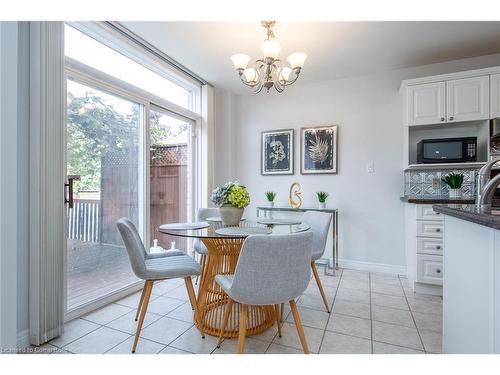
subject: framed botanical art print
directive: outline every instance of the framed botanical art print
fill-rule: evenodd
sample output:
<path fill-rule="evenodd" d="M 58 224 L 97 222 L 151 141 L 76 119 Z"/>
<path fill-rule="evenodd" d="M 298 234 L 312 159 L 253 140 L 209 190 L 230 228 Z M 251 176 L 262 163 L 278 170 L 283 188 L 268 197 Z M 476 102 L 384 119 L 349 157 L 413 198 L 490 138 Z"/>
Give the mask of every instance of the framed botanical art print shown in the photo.
<path fill-rule="evenodd" d="M 306 128 L 301 128 L 301 174 L 337 174 L 337 159 L 338 137 L 338 128 L 336 124 L 331 126 L 314 127 Z"/>
<path fill-rule="evenodd" d="M 266 131 L 261 133 L 261 175 L 275 175 L 294 174 L 294 129 L 286 129 L 284 130 Z"/>

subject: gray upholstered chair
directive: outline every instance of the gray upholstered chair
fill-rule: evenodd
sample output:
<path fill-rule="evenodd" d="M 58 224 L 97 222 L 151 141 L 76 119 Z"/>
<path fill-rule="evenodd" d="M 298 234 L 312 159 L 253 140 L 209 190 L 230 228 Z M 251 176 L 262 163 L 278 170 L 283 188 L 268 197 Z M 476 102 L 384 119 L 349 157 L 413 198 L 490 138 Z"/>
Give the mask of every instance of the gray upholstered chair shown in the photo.
<path fill-rule="evenodd" d="M 243 353 L 248 315 L 248 305 L 256 305 L 273 306 L 279 335 L 281 338 L 280 311 L 280 303 L 289 302 L 304 353 L 309 353 L 307 344 L 298 310 L 296 306 L 295 299 L 302 294 L 307 287 L 310 280 L 310 265 L 312 250 L 313 235 L 311 231 L 286 235 L 257 235 L 248 237 L 242 247 L 234 275 L 216 275 L 215 280 L 228 295 L 229 300 L 225 307 L 224 318 L 217 346 L 220 345 L 234 302 L 241 304 L 238 343 L 238 353 Z"/>
<path fill-rule="evenodd" d="M 317 269 L 315 265 L 315 261 L 321 258 L 324 253 L 328 235 L 330 224 L 332 220 L 332 215 L 328 213 L 313 211 L 306 211 L 303 215 L 302 222 L 309 225 L 313 233 L 313 241 L 311 263 L 311 268 L 312 270 L 326 309 L 329 314 L 330 312 L 330 308 L 325 294 L 322 285 Z"/>
<path fill-rule="evenodd" d="M 208 251 L 207 247 L 203 243 L 200 239 L 196 238 L 193 242 L 193 247 L 195 252 L 200 255 L 200 260 L 201 272 L 199 278 L 201 278 L 205 264 Z M 219 215 L 219 208 L 199 208 L 197 214 L 197 221 L 204 221 L 210 217 L 215 217 Z M 198 281 L 198 276 L 196 279 L 196 284 Z"/>
<path fill-rule="evenodd" d="M 140 333 L 147 310 L 154 281 L 177 278 L 184 278 L 191 305 L 195 313 L 195 319 L 199 320 L 199 313 L 195 294 L 191 278 L 200 274 L 200 265 L 190 257 L 186 255 L 156 256 L 151 257 L 145 250 L 143 243 L 137 230 L 133 223 L 126 218 L 121 218 L 116 223 L 126 248 L 133 271 L 136 276 L 145 281 L 145 284 L 141 296 L 138 310 L 139 318 L 132 351 L 133 354 L 136 349 Z M 200 333 L 204 338 L 204 332 Z"/>

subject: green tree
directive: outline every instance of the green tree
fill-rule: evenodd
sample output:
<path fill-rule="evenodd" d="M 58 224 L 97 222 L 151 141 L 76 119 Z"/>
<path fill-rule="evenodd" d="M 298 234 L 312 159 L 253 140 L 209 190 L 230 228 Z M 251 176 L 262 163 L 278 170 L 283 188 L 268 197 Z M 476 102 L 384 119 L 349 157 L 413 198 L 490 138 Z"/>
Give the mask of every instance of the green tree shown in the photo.
<path fill-rule="evenodd" d="M 116 111 L 111 105 L 107 105 L 99 96 L 89 93 L 84 97 L 75 97 L 68 92 L 68 106 L 67 110 L 68 174 L 82 175 L 82 179 L 75 184 L 76 191 L 98 191 L 101 177 L 101 161 L 103 156 L 112 151 L 124 151 L 137 148 L 138 140 L 139 109 L 133 110 L 131 115 L 125 116 Z"/>
<path fill-rule="evenodd" d="M 88 91 L 85 96 L 73 96 L 69 91 L 67 100 L 68 106 L 67 111 L 68 175 L 81 175 L 81 180 L 75 183 L 75 191 L 99 191 L 101 175 L 101 162 L 108 152 L 138 152 L 138 138 L 141 106 L 131 103 L 131 114 L 125 116 L 114 109 L 112 105 L 106 104 L 102 98 Z M 157 148 L 168 143 L 169 139 L 174 138 L 187 129 L 187 124 L 172 126 L 160 124 L 162 113 L 155 111 L 150 112 L 150 150 L 152 160 L 156 157 Z"/>

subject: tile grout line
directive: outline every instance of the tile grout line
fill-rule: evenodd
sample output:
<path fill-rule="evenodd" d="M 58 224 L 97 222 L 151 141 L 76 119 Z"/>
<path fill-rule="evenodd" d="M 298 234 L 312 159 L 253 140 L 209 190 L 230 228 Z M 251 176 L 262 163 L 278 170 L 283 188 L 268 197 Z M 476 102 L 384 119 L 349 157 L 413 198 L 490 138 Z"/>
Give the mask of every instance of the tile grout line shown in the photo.
<path fill-rule="evenodd" d="M 105 354 L 107 353 L 111 350 L 120 345 L 126 341 L 131 337 L 135 337 L 134 336 L 129 334 L 129 337 L 128 337 L 124 340 L 118 343 L 109 349 L 107 350 L 103 353 L 101 354 Z M 118 331 L 121 332 L 123 331 Z M 130 354 L 132 354 L 131 352 Z"/>
<path fill-rule="evenodd" d="M 326 327 L 327 327 L 331 318 L 333 314 L 333 307 L 336 301 L 336 297 L 341 283 L 344 270 L 342 267 L 339 277 L 339 280 L 337 284 L 337 287 L 334 294 L 332 303 L 329 316 L 328 317 L 323 333 L 318 350 L 318 355 L 319 353 L 320 355 L 325 335 L 327 331 Z"/>
<path fill-rule="evenodd" d="M 103 326 L 97 323 L 92 322 L 90 322 L 98 325 L 98 327 L 82 335 L 60 347 L 55 344 L 52 344 L 51 342 L 52 340 L 47 343 L 61 349 L 68 351 L 69 350 L 63 348 L 65 347 L 84 337 L 88 335 L 93 332 L 94 332 L 103 327 Z M 82 318 L 78 318 L 76 319 L 80 319 Z M 84 320 L 88 322 L 90 321 Z M 73 354 L 75 353 L 70 352 Z M 54 337 L 53 341 L 55 339 Z"/>
<path fill-rule="evenodd" d="M 424 344 L 414 317 L 413 314 L 413 312 L 409 304 L 408 299 L 406 295 L 406 293 L 403 287 L 403 285 L 401 279 L 398 274 L 398 277 L 400 284 L 403 289 L 404 296 L 405 300 L 408 305 L 409 310 L 416 330 L 419 337 L 419 339 L 425 354 L 427 354 L 427 351 Z"/>

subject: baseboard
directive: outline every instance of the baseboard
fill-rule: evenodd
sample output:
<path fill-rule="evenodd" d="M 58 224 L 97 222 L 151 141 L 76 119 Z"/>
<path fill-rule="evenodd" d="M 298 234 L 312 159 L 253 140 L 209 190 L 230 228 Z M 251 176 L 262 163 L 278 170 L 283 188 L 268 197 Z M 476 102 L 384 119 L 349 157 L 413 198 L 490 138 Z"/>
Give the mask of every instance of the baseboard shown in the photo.
<path fill-rule="evenodd" d="M 19 349 L 23 349 L 27 348 L 30 344 L 29 335 L 29 328 L 17 333 L 17 348 Z"/>
<path fill-rule="evenodd" d="M 417 294 L 422 294 L 440 296 L 442 297 L 443 293 L 443 289 L 442 286 L 436 285 L 424 284 L 416 282 L 414 284 L 414 292 Z"/>
<path fill-rule="evenodd" d="M 406 266 L 401 266 L 388 264 L 367 262 L 350 260 L 339 259 L 339 267 L 344 268 L 363 271 L 392 274 L 402 275 L 406 275 Z"/>

